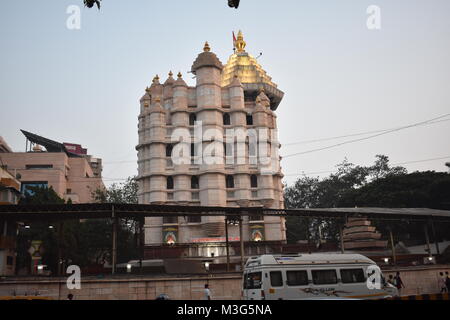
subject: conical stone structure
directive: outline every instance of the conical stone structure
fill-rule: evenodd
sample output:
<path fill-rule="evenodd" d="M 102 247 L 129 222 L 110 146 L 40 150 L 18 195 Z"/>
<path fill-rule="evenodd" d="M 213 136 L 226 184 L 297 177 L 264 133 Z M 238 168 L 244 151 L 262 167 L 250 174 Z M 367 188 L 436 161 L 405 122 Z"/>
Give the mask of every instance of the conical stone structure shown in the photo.
<path fill-rule="evenodd" d="M 381 235 L 366 217 L 359 217 L 357 218 L 349 218 L 344 228 L 343 232 L 344 248 L 351 250 L 371 250 L 384 249 L 387 245 L 387 241 L 381 239 Z"/>

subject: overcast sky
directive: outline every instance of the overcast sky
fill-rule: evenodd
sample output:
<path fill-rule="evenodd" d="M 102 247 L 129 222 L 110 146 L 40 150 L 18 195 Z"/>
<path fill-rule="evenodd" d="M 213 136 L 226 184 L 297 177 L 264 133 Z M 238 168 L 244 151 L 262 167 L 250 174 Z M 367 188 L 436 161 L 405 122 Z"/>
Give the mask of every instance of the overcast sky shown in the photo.
<path fill-rule="evenodd" d="M 238 10 L 228 8 L 226 0 L 179 0 L 165 1 L 133 0 L 103 0 L 102 10 L 82 8 L 82 0 L 24 0 L 20 1 L 3 1 L 0 13 L 0 134 L 15 151 L 25 151 L 25 138 L 18 130 L 23 129 L 57 141 L 82 144 L 92 155 L 103 158 L 105 183 L 117 182 L 137 173 L 136 153 L 139 100 L 156 73 L 165 81 L 168 71 L 183 72 L 189 85 L 196 84 L 187 73 L 206 40 L 224 64 L 232 52 L 232 30 L 243 29 L 248 51 L 256 56 L 264 52 L 258 60 L 286 96 L 277 110 L 282 155 L 292 155 L 374 135 L 380 130 L 396 128 L 436 118 L 450 113 L 450 1 L 446 0 L 300 0 L 242 0 Z M 393 163 L 415 162 L 403 165 L 410 171 L 421 170 L 446 171 L 445 162 L 450 160 L 450 121 L 439 121 L 332 148 L 284 158 L 282 165 L 289 185 L 302 173 L 324 176 L 346 157 L 354 164 L 371 165 L 376 154 L 386 154 Z M 81 8 L 81 30 L 67 29 L 67 7 L 78 4 Z M 371 4 L 381 8 L 381 30 L 369 30 L 366 23 L 369 16 L 366 11 Z M 375 133 L 310 143 L 295 143 L 365 132 Z M 446 157 L 438 160 L 420 161 Z"/>

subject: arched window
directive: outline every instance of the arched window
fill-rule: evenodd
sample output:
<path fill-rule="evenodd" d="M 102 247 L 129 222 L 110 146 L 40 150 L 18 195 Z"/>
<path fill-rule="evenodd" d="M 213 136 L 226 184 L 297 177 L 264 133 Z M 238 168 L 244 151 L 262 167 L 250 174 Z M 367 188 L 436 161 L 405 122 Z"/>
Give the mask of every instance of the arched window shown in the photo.
<path fill-rule="evenodd" d="M 229 114 L 228 113 L 224 113 L 223 116 L 223 125 L 231 125 L 231 119 Z"/>
<path fill-rule="evenodd" d="M 247 115 L 246 118 L 247 125 L 253 125 L 253 116 L 251 115 Z"/>
<path fill-rule="evenodd" d="M 167 190 L 173 190 L 174 188 L 174 182 L 173 177 L 169 176 L 168 178 L 167 176 Z"/>
<path fill-rule="evenodd" d="M 173 146 L 174 145 L 169 144 L 167 145 L 166 146 L 166 157 L 170 157 L 172 156 Z"/>
<path fill-rule="evenodd" d="M 199 178 L 196 176 L 192 176 L 191 179 L 191 189 L 199 189 Z"/>
<path fill-rule="evenodd" d="M 194 126 L 197 119 L 196 116 L 196 114 L 192 113 L 189 116 L 189 124 L 190 126 Z"/>
<path fill-rule="evenodd" d="M 258 186 L 258 180 L 256 175 L 251 175 L 250 179 L 251 181 L 251 188 L 257 188 Z"/>
<path fill-rule="evenodd" d="M 226 177 L 226 187 L 227 189 L 231 189 L 235 187 L 234 182 L 234 177 L 230 175 L 229 175 L 227 176 Z"/>

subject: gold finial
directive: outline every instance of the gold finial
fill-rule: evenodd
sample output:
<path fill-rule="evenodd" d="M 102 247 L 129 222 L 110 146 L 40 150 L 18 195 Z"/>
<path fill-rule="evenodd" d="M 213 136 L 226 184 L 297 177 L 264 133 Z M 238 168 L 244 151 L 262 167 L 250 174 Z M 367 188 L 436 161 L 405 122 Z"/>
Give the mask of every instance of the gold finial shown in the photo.
<path fill-rule="evenodd" d="M 210 52 L 211 49 L 208 42 L 206 40 L 204 47 L 204 52 Z"/>
<path fill-rule="evenodd" d="M 182 78 L 182 74 L 180 71 L 177 76 L 178 78 Z"/>
<path fill-rule="evenodd" d="M 172 71 L 170 71 L 168 75 L 170 76 L 168 77 L 172 77 L 173 75 Z"/>
<path fill-rule="evenodd" d="M 245 52 L 246 42 L 244 40 L 242 31 L 239 31 L 236 42 L 236 48 L 238 53 L 240 53 Z"/>
<path fill-rule="evenodd" d="M 145 90 L 148 94 L 150 91 L 149 87 L 147 86 Z"/>
<path fill-rule="evenodd" d="M 153 80 L 153 82 L 159 81 L 159 77 L 160 76 L 156 75 Z"/>

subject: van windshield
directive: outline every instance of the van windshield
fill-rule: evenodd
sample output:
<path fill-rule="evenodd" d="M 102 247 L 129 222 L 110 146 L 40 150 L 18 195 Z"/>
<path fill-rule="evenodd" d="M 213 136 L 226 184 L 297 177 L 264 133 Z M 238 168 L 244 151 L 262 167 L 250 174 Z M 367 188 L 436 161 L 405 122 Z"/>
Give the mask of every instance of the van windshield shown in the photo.
<path fill-rule="evenodd" d="M 262 272 L 255 272 L 251 273 L 247 273 L 245 276 L 244 283 L 244 289 L 261 289 L 262 285 Z"/>

